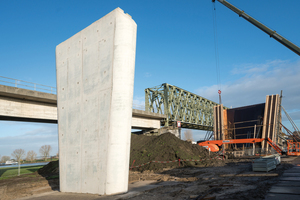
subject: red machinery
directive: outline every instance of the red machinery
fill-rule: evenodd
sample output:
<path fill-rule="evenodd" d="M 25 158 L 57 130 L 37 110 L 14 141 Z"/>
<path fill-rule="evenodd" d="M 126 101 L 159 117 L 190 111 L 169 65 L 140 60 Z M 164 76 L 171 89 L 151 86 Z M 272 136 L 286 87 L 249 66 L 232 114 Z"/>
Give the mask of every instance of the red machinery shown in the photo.
<path fill-rule="evenodd" d="M 222 140 L 210 140 L 198 143 L 199 146 L 202 146 L 209 150 L 213 152 L 218 152 L 223 144 L 233 144 L 248 143 L 252 143 L 252 144 L 264 141 L 266 139 L 258 138 L 253 138 L 249 139 L 242 139 Z M 291 140 L 287 140 L 287 150 L 286 154 L 288 155 L 292 155 L 299 156 L 300 154 L 300 142 L 294 142 Z M 270 138 L 267 138 L 266 140 L 271 147 L 273 148 L 281 155 L 284 153 L 281 148 L 276 145 Z"/>
<path fill-rule="evenodd" d="M 199 146 L 202 146 L 209 150 L 213 152 L 218 152 L 220 147 L 224 144 L 231 144 L 248 143 L 254 143 L 261 142 L 265 139 L 257 139 L 254 138 L 250 139 L 241 139 L 223 140 L 210 140 L 198 143 Z"/>
<path fill-rule="evenodd" d="M 300 156 L 300 142 L 293 142 L 293 140 L 287 140 L 287 155 L 289 155 Z"/>

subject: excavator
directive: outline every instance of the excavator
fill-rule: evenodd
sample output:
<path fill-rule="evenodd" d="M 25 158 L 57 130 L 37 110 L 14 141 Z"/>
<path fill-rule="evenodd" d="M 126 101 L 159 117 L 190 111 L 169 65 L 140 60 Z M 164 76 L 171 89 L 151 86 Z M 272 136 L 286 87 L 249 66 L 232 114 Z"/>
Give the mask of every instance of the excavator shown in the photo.
<path fill-rule="evenodd" d="M 292 140 L 286 140 L 287 144 L 287 151 L 284 151 L 279 147 L 269 138 L 252 138 L 250 139 L 240 139 L 220 140 L 216 140 L 200 141 L 199 140 L 198 145 L 204 147 L 208 150 L 214 152 L 220 152 L 220 149 L 223 144 L 235 144 L 252 143 L 252 144 L 261 142 L 265 140 L 266 140 L 269 145 L 273 148 L 274 148 L 277 153 L 281 155 L 285 154 L 293 156 L 300 156 L 300 142 L 299 142 Z M 236 13 L 241 17 L 242 17 L 246 20 L 254 25 L 285 46 L 300 56 L 300 49 L 299 47 L 283 37 L 283 36 L 279 35 L 276 31 L 272 30 L 258 21 L 247 14 L 243 11 L 237 8 L 228 2 L 224 0 L 217 0 L 219 2 L 227 7 Z M 212 0 L 212 2 L 215 2 L 216 0 Z"/>

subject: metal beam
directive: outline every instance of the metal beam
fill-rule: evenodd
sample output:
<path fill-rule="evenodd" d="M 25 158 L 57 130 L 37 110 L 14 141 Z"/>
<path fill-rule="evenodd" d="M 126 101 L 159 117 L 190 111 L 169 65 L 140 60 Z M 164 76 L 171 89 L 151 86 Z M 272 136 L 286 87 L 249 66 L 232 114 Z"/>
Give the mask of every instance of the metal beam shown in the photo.
<path fill-rule="evenodd" d="M 219 104 L 200 96 L 187 91 L 178 87 L 165 83 L 159 86 L 145 89 L 145 110 L 151 112 L 163 114 L 167 116 L 166 120 L 163 123 L 164 126 L 169 126 L 175 121 L 181 121 L 181 127 L 186 128 L 204 130 L 213 130 L 213 107 Z M 228 109 L 225 106 L 224 109 Z"/>

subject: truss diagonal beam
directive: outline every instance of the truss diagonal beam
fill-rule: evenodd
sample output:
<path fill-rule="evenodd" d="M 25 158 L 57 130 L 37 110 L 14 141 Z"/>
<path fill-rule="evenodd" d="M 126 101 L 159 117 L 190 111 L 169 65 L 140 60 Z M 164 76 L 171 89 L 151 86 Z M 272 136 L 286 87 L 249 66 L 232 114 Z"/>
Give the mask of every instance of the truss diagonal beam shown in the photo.
<path fill-rule="evenodd" d="M 145 89 L 145 103 L 146 111 L 168 115 L 164 125 L 167 126 L 171 125 L 171 122 L 177 121 L 181 121 L 182 127 L 184 128 L 188 128 L 204 130 L 213 130 L 213 107 L 217 105 L 217 103 L 172 85 L 165 83 L 153 88 L 149 88 Z M 226 107 L 223 108 L 226 109 Z"/>

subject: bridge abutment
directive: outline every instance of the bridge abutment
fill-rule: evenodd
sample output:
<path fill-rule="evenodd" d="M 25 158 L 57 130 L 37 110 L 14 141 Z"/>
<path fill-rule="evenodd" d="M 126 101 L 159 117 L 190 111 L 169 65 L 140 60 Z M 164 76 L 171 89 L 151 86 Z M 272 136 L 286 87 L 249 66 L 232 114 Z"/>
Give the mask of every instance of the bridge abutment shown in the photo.
<path fill-rule="evenodd" d="M 57 46 L 56 51 L 58 115 L 60 170 L 60 191 L 65 192 L 88 193 L 107 195 L 125 192 L 128 190 L 128 181 L 132 108 L 136 39 L 136 24 L 128 14 L 124 14 L 123 10 L 118 8 Z"/>

